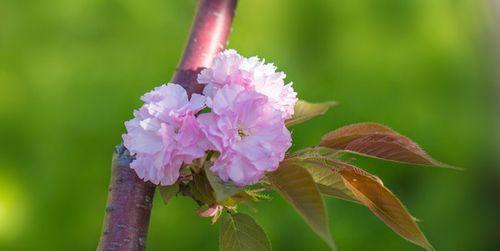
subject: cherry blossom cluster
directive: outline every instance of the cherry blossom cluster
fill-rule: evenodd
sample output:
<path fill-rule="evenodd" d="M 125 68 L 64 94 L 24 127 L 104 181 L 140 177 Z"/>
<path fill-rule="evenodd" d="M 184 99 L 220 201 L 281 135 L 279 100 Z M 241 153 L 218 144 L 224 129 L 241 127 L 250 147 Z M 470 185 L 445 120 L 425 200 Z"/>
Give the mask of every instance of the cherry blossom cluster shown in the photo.
<path fill-rule="evenodd" d="M 146 181 L 161 185 L 172 185 L 178 180 L 181 167 L 192 163 L 195 159 L 204 158 L 209 151 L 218 152 L 217 157 L 210 169 L 225 181 L 230 181 L 239 186 L 254 184 L 268 172 L 276 170 L 283 159 L 286 151 L 291 145 L 291 135 L 285 124 L 285 120 L 292 117 L 297 99 L 291 83 L 285 85 L 283 72 L 277 72 L 275 66 L 256 57 L 245 58 L 233 50 L 226 50 L 218 55 L 214 60 L 211 67 L 202 70 L 198 76 L 198 82 L 205 85 L 203 95 L 193 94 L 190 98 L 182 86 L 172 83 L 160 86 L 142 96 L 143 106 L 134 112 L 134 118 L 125 123 L 127 133 L 123 135 L 124 145 L 135 158 L 131 165 L 139 177 Z"/>

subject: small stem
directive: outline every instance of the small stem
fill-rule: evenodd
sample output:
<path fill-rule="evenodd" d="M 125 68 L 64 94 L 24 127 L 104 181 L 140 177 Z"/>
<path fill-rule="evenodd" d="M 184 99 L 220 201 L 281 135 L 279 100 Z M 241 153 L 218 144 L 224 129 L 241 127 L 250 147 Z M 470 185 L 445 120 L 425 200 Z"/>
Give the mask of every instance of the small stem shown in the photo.
<path fill-rule="evenodd" d="M 125 147 L 121 144 L 116 147 L 113 157 L 112 171 L 107 204 L 102 232 L 97 250 L 107 250 L 140 251 L 145 250 L 150 215 L 155 188 L 154 184 L 140 180 L 129 165 L 133 159 Z M 230 31 L 236 5 L 236 0 L 199 0 L 196 15 L 192 28 L 190 36 L 179 65 L 171 81 L 181 85 L 191 94 L 202 90 L 202 86 L 196 82 L 196 77 L 200 70 L 210 65 L 215 55 L 225 48 Z"/>

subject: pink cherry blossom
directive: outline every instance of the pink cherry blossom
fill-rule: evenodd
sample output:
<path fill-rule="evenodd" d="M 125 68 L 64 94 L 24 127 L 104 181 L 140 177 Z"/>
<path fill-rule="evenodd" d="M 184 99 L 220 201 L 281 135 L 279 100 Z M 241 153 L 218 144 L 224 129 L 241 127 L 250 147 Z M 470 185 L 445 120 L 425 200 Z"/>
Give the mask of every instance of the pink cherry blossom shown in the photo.
<path fill-rule="evenodd" d="M 266 171 L 275 171 L 283 159 L 286 151 L 291 145 L 291 134 L 285 126 L 281 111 L 274 108 L 269 102 L 267 96 L 252 90 L 242 91 L 244 87 L 237 85 L 227 85 L 214 92 L 213 98 L 207 98 L 207 104 L 213 111 L 209 113 L 201 114 L 198 118 L 202 128 L 210 144 L 210 149 L 221 153 L 210 169 L 215 172 L 225 181 L 230 180 L 240 186 L 253 184 L 263 177 Z"/>
<path fill-rule="evenodd" d="M 203 93 L 209 97 L 213 97 L 216 91 L 227 85 L 237 85 L 243 87 L 243 90 L 254 90 L 268 97 L 269 101 L 275 109 L 281 111 L 282 117 L 286 119 L 291 118 L 294 112 L 294 106 L 297 101 L 297 94 L 293 89 L 291 83 L 285 85 L 284 80 L 286 76 L 283 72 L 276 72 L 276 67 L 271 63 L 265 64 L 265 61 L 255 56 L 250 58 L 246 58 L 240 55 L 234 50 L 229 49 L 219 54 L 214 60 L 211 67 L 202 70 L 198 76 L 198 82 L 206 85 Z"/>
<path fill-rule="evenodd" d="M 170 185 L 176 182 L 179 176 L 179 171 L 183 163 L 191 163 L 194 159 L 204 156 L 206 147 L 203 133 L 195 116 L 197 112 L 205 107 L 205 97 L 194 93 L 189 101 L 185 89 L 178 84 L 169 84 L 160 86 L 145 94 L 142 99 L 145 103 L 140 109 L 135 111 L 133 119 L 124 123 L 128 132 L 123 135 L 124 145 L 136 159 L 130 165 L 141 179 L 162 185 Z"/>

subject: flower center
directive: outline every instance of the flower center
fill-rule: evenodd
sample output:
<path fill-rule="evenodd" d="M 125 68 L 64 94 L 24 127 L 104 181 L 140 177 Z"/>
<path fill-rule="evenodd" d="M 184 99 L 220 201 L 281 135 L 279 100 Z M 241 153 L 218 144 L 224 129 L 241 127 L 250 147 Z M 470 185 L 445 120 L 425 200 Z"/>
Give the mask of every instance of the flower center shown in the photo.
<path fill-rule="evenodd" d="M 247 136 L 249 135 L 240 127 L 238 130 L 238 135 L 242 138 L 246 137 Z"/>

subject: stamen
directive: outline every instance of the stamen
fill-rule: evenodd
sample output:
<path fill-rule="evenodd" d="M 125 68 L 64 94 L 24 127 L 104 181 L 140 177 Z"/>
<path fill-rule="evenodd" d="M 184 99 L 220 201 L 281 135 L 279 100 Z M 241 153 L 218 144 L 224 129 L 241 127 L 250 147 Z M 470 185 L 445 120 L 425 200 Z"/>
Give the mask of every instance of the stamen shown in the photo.
<path fill-rule="evenodd" d="M 242 138 L 248 136 L 241 127 L 240 129 L 239 127 L 238 131 L 238 135 Z"/>

